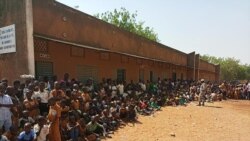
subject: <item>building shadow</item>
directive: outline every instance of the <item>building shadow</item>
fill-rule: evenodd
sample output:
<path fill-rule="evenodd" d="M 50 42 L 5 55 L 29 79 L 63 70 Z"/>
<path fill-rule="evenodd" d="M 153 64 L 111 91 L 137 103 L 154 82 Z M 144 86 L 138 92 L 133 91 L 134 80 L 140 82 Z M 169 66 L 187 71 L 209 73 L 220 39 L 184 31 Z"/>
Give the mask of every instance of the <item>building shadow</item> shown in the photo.
<path fill-rule="evenodd" d="M 239 102 L 239 100 L 229 100 L 227 101 L 234 102 Z"/>
<path fill-rule="evenodd" d="M 134 124 L 143 124 L 143 123 L 137 120 L 136 121 L 132 121 L 127 123 L 128 124 L 126 125 L 131 127 L 136 125 Z"/>
<path fill-rule="evenodd" d="M 214 106 L 206 105 L 203 107 L 215 108 L 223 108 L 219 106 Z"/>

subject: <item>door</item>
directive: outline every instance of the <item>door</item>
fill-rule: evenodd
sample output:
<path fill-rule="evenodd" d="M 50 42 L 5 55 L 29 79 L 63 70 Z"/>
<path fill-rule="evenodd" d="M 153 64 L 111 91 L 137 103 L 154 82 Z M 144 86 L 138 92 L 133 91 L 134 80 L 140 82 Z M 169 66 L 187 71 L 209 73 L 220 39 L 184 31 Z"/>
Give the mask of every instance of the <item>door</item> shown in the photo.
<path fill-rule="evenodd" d="M 144 69 L 139 69 L 139 80 L 145 81 L 144 80 Z"/>
<path fill-rule="evenodd" d="M 124 69 L 117 69 L 117 80 L 120 81 L 125 81 L 126 79 L 126 70 Z"/>
<path fill-rule="evenodd" d="M 150 71 L 150 82 L 153 82 L 153 71 Z"/>
<path fill-rule="evenodd" d="M 40 61 L 36 61 L 35 64 L 36 77 L 37 79 L 45 76 L 50 77 L 54 76 L 53 75 L 53 63 L 51 62 Z"/>
<path fill-rule="evenodd" d="M 78 65 L 76 71 L 78 80 L 79 80 L 84 83 L 86 83 L 87 80 L 91 78 L 92 80 L 93 78 L 94 82 L 97 82 L 98 80 L 98 71 L 97 67 L 93 66 L 83 65 Z"/>
<path fill-rule="evenodd" d="M 172 74 L 172 80 L 175 81 L 176 81 L 176 73 L 174 71 Z"/>

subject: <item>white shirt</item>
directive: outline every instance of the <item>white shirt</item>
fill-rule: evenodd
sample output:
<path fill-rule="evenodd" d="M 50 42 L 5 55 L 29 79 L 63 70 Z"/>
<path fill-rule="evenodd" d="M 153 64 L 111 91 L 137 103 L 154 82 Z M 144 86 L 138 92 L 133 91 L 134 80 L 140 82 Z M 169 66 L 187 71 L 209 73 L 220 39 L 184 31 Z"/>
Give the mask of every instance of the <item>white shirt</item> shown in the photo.
<path fill-rule="evenodd" d="M 57 115 L 57 111 L 53 109 L 50 109 L 51 114 L 55 117 Z"/>
<path fill-rule="evenodd" d="M 0 107 L 0 120 L 7 120 L 11 119 L 11 113 L 10 108 L 6 107 Z M 0 104 L 13 104 L 13 103 L 10 96 L 6 95 L 2 95 L 4 96 L 0 96 Z"/>
<path fill-rule="evenodd" d="M 49 97 L 49 92 L 46 90 L 42 91 L 44 92 L 39 91 L 34 93 L 34 95 L 32 95 L 32 99 L 41 98 L 41 103 L 48 103 Z"/>
<path fill-rule="evenodd" d="M 116 86 L 112 86 L 111 88 L 112 90 L 111 96 L 112 94 L 111 98 L 112 96 L 112 98 L 116 96 L 117 94 L 117 87 Z"/>
<path fill-rule="evenodd" d="M 200 87 L 200 94 L 205 94 L 206 92 L 207 87 L 206 83 L 202 83 Z"/>
<path fill-rule="evenodd" d="M 46 137 L 49 133 L 49 126 L 48 125 L 44 125 L 41 130 L 40 133 L 37 137 L 37 141 L 46 141 Z M 40 128 L 40 127 L 37 123 L 36 125 L 35 123 L 34 128 L 35 133 L 39 132 Z"/>
<path fill-rule="evenodd" d="M 140 86 L 143 91 L 146 91 L 146 85 L 144 83 L 140 83 Z"/>
<path fill-rule="evenodd" d="M 246 85 L 247 88 L 247 92 L 250 92 L 250 83 L 248 83 L 247 87 Z"/>
<path fill-rule="evenodd" d="M 29 89 L 26 87 L 23 89 L 23 98 L 26 99 L 26 94 Z"/>
<path fill-rule="evenodd" d="M 6 136 L 2 135 L 0 137 L 0 141 L 9 141 Z"/>
<path fill-rule="evenodd" d="M 123 94 L 124 92 L 124 85 L 122 84 L 118 84 L 117 87 L 119 91 L 120 94 Z"/>

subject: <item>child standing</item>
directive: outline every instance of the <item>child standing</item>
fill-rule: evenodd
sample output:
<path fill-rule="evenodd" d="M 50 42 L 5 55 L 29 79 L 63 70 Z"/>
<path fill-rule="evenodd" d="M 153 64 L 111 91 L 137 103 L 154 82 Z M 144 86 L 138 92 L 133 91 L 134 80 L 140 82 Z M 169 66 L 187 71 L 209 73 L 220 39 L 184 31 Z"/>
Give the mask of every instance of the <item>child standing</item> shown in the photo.
<path fill-rule="evenodd" d="M 38 123 L 34 125 L 34 130 L 36 134 L 37 138 L 37 141 L 46 141 L 48 137 L 49 131 L 49 126 L 47 124 L 46 118 L 42 116 L 39 116 L 38 119 Z"/>
<path fill-rule="evenodd" d="M 56 99 L 54 97 L 49 100 L 50 109 L 49 111 L 48 118 L 51 123 L 49 131 L 49 141 L 61 141 L 61 138 L 59 124 L 59 120 L 61 116 L 61 107 L 56 103 Z"/>

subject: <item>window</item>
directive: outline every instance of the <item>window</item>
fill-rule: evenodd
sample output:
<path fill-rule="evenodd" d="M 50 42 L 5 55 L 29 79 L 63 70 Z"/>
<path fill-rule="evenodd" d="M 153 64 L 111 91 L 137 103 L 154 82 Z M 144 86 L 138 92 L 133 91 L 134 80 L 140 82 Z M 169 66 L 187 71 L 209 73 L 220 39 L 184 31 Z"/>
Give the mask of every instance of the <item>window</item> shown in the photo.
<path fill-rule="evenodd" d="M 122 55 L 121 58 L 121 63 L 128 63 L 129 62 L 129 58 L 126 56 Z"/>
<path fill-rule="evenodd" d="M 84 57 L 85 52 L 83 51 L 86 51 L 82 48 L 78 47 L 71 47 L 71 56 L 74 57 Z"/>
<path fill-rule="evenodd" d="M 168 77 L 167 76 L 167 72 L 163 72 L 163 79 L 167 79 Z"/>
<path fill-rule="evenodd" d="M 150 71 L 150 82 L 153 82 L 153 73 L 154 72 Z"/>
<path fill-rule="evenodd" d="M 117 72 L 117 80 L 120 81 L 125 81 L 126 79 L 126 70 L 124 69 L 118 69 Z"/>
<path fill-rule="evenodd" d="M 175 72 L 173 72 L 172 75 L 172 80 L 175 81 L 176 81 L 176 76 L 177 76 Z"/>
<path fill-rule="evenodd" d="M 34 44 L 35 52 L 46 53 L 48 53 L 48 44 L 46 40 L 42 40 L 42 39 L 35 38 L 34 40 Z"/>
<path fill-rule="evenodd" d="M 110 58 L 110 54 L 107 52 L 100 52 L 100 59 L 103 60 L 109 60 Z"/>
<path fill-rule="evenodd" d="M 139 69 L 139 79 L 144 81 L 144 69 Z"/>
<path fill-rule="evenodd" d="M 50 62 L 36 61 L 35 63 L 36 77 L 38 78 L 46 76 L 49 77 L 53 76 L 53 64 L 54 63 Z"/>
<path fill-rule="evenodd" d="M 137 63 L 138 64 L 142 64 L 143 62 L 143 60 L 141 59 L 136 59 Z"/>
<path fill-rule="evenodd" d="M 86 83 L 87 80 L 91 78 L 95 81 L 94 82 L 98 81 L 98 71 L 97 67 L 93 66 L 82 65 L 78 65 L 77 68 L 77 76 L 78 80 L 82 81 L 82 82 Z"/>

